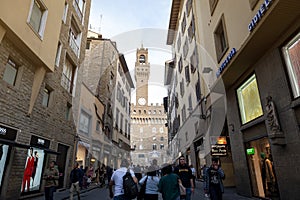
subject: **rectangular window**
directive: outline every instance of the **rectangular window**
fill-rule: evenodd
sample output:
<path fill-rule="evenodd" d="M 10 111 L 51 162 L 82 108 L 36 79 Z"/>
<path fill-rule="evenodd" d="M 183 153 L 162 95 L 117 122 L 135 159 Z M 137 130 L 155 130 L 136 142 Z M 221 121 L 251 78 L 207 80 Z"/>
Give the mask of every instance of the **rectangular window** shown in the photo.
<path fill-rule="evenodd" d="M 72 94 L 74 85 L 73 84 L 75 72 L 75 69 L 76 67 L 72 65 L 70 61 L 67 58 L 66 61 L 64 65 L 62 77 L 61 81 L 61 85 L 70 93 Z"/>
<path fill-rule="evenodd" d="M 237 89 L 237 92 L 239 107 L 242 123 L 243 124 L 244 124 L 259 117 L 263 115 L 263 112 L 261 104 L 259 92 L 255 74 L 254 74 Z"/>
<path fill-rule="evenodd" d="M 46 87 L 45 86 L 43 93 L 43 97 L 42 104 L 44 107 L 48 107 L 49 105 L 50 98 L 51 90 Z"/>
<path fill-rule="evenodd" d="M 79 129 L 81 132 L 86 134 L 87 135 L 89 134 L 90 120 L 91 117 L 85 112 L 83 110 L 80 115 L 79 128 Z"/>
<path fill-rule="evenodd" d="M 178 62 L 178 69 L 181 74 L 183 67 L 182 58 L 181 56 Z M 178 84 L 176 83 L 175 83 L 176 85 Z"/>
<path fill-rule="evenodd" d="M 186 109 L 185 105 L 183 105 L 182 112 L 182 121 L 183 123 L 186 119 Z"/>
<path fill-rule="evenodd" d="M 60 57 L 61 57 L 62 45 L 59 41 L 58 44 L 56 55 L 55 62 L 55 66 L 59 67 Z"/>
<path fill-rule="evenodd" d="M 296 98 L 300 96 L 300 33 L 298 33 L 289 43 L 282 48 L 282 49 L 287 67 L 288 74 L 289 76 L 290 82 L 294 97 Z"/>
<path fill-rule="evenodd" d="M 190 82 L 190 77 L 189 66 L 188 64 L 185 68 L 185 76 L 187 84 Z"/>
<path fill-rule="evenodd" d="M 100 130 L 100 121 L 98 119 L 96 122 L 96 131 L 99 132 Z"/>
<path fill-rule="evenodd" d="M 156 150 L 157 149 L 157 145 L 155 144 L 153 144 L 153 150 Z"/>
<path fill-rule="evenodd" d="M 178 33 L 177 46 L 177 51 L 179 52 L 180 51 L 181 43 L 181 37 L 180 33 Z M 176 55 L 175 54 L 175 56 L 176 56 Z"/>
<path fill-rule="evenodd" d="M 198 55 L 197 48 L 196 46 L 191 57 L 190 58 L 191 72 L 194 73 L 195 73 L 195 72 L 197 68 L 198 62 L 199 64 Z"/>
<path fill-rule="evenodd" d="M 64 12 L 63 15 L 62 20 L 65 24 L 66 22 L 68 9 L 68 4 L 69 3 L 65 2 Z"/>
<path fill-rule="evenodd" d="M 184 12 L 181 26 L 182 35 L 184 35 L 184 33 L 186 29 L 186 19 L 185 14 Z"/>
<path fill-rule="evenodd" d="M 163 150 L 164 148 L 164 144 L 160 144 L 160 149 Z"/>
<path fill-rule="evenodd" d="M 82 34 L 79 27 L 78 26 L 75 19 L 72 16 L 71 23 L 71 27 L 69 31 L 69 45 L 77 57 L 79 58 L 80 48 Z"/>
<path fill-rule="evenodd" d="M 48 12 L 45 6 L 42 2 L 41 0 L 33 0 L 32 3 L 31 9 L 28 18 L 28 22 L 32 29 L 42 37 L 43 36 L 46 23 L 47 16 Z"/>
<path fill-rule="evenodd" d="M 70 120 L 71 118 L 72 105 L 69 103 L 67 103 L 66 114 L 66 120 Z"/>
<path fill-rule="evenodd" d="M 183 52 L 184 58 L 185 60 L 188 53 L 189 48 L 188 44 L 188 40 L 186 37 L 185 42 L 183 48 Z"/>
<path fill-rule="evenodd" d="M 214 36 L 216 52 L 218 62 L 220 62 L 220 61 L 227 50 L 228 48 L 227 36 L 226 32 L 225 25 L 224 15 L 222 15 L 222 16 L 217 26 L 217 27 L 214 32 Z"/>
<path fill-rule="evenodd" d="M 15 85 L 17 75 L 18 71 L 18 67 L 16 65 L 13 61 L 9 59 L 6 65 L 5 72 L 4 70 L 3 80 L 7 82 L 7 83 L 11 85 Z"/>

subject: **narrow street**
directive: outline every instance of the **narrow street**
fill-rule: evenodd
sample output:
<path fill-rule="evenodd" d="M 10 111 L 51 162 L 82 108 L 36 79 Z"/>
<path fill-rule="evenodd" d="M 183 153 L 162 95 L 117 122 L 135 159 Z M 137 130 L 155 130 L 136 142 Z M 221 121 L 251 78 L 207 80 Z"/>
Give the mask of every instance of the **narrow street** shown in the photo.
<path fill-rule="evenodd" d="M 80 195 L 81 199 L 82 200 L 100 200 L 98 199 L 104 200 L 108 200 L 112 199 L 109 196 L 108 189 L 106 188 L 100 188 L 94 185 L 93 185 L 87 190 L 82 191 Z M 241 196 L 237 194 L 236 193 L 235 188 L 225 188 L 225 191 L 223 196 L 223 200 L 245 200 L 256 199 L 254 198 L 249 198 Z M 196 181 L 196 186 L 194 194 L 192 196 L 192 200 L 202 200 L 209 199 L 204 196 L 203 190 L 203 186 L 201 181 Z M 65 190 L 60 192 L 56 192 L 54 195 L 54 199 L 57 200 L 65 200 L 69 199 L 69 190 Z M 33 200 L 44 200 L 44 196 L 40 196 L 35 198 L 30 198 Z M 75 194 L 74 196 L 74 200 L 78 199 Z M 160 200 L 162 200 L 161 195 L 159 199 Z"/>

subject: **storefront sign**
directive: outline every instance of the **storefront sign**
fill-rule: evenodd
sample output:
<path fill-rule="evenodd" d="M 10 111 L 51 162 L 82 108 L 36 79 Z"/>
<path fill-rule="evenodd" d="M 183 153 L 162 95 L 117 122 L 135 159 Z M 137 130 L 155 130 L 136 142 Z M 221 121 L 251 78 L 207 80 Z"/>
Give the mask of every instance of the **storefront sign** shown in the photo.
<path fill-rule="evenodd" d="M 216 144 L 215 145 L 211 145 L 211 155 L 214 156 L 226 156 L 227 154 L 227 150 L 226 145 L 222 145 Z"/>
<path fill-rule="evenodd" d="M 6 135 L 7 130 L 5 129 L 7 128 L 0 127 L 0 135 Z"/>
<path fill-rule="evenodd" d="M 216 74 L 217 77 L 219 77 L 223 71 L 232 59 L 233 57 L 236 53 L 236 49 L 234 48 L 233 48 L 227 57 L 221 65 L 218 70 Z"/>
<path fill-rule="evenodd" d="M 7 127 L 3 125 L 0 125 L 0 139 L 4 139 L 14 141 L 16 138 L 18 130 Z"/>
<path fill-rule="evenodd" d="M 255 153 L 255 149 L 253 147 L 251 148 L 246 149 L 247 155 L 254 155 Z"/>
<path fill-rule="evenodd" d="M 50 140 L 45 139 L 41 138 L 38 137 L 33 135 L 31 138 L 30 145 L 33 146 L 45 148 L 49 148 L 50 144 Z"/>
<path fill-rule="evenodd" d="M 250 24 L 248 25 L 248 29 L 250 32 L 253 31 L 256 26 L 262 18 L 264 15 L 264 14 L 269 8 L 272 2 L 272 0 L 265 0 L 263 4 L 260 7 L 260 8 L 256 14 L 252 19 Z"/>

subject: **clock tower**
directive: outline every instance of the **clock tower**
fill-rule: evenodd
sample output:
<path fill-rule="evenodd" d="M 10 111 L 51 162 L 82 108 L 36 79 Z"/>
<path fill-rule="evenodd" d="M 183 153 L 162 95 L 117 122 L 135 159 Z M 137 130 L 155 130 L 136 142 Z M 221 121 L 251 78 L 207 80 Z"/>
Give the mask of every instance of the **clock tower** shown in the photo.
<path fill-rule="evenodd" d="M 149 49 L 141 47 L 142 48 L 137 49 L 136 55 L 135 70 L 136 91 L 136 105 L 138 105 L 143 106 L 148 104 L 148 83 L 150 72 L 150 64 L 148 61 L 148 50 Z"/>

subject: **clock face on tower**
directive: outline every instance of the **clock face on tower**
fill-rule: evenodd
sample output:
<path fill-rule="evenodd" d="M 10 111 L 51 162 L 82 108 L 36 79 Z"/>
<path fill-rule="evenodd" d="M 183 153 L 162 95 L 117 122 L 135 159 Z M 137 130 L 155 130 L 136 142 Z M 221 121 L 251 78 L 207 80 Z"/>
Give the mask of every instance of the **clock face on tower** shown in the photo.
<path fill-rule="evenodd" d="M 146 99 L 144 98 L 139 98 L 138 100 L 138 104 L 141 105 L 145 105 L 146 103 Z"/>

